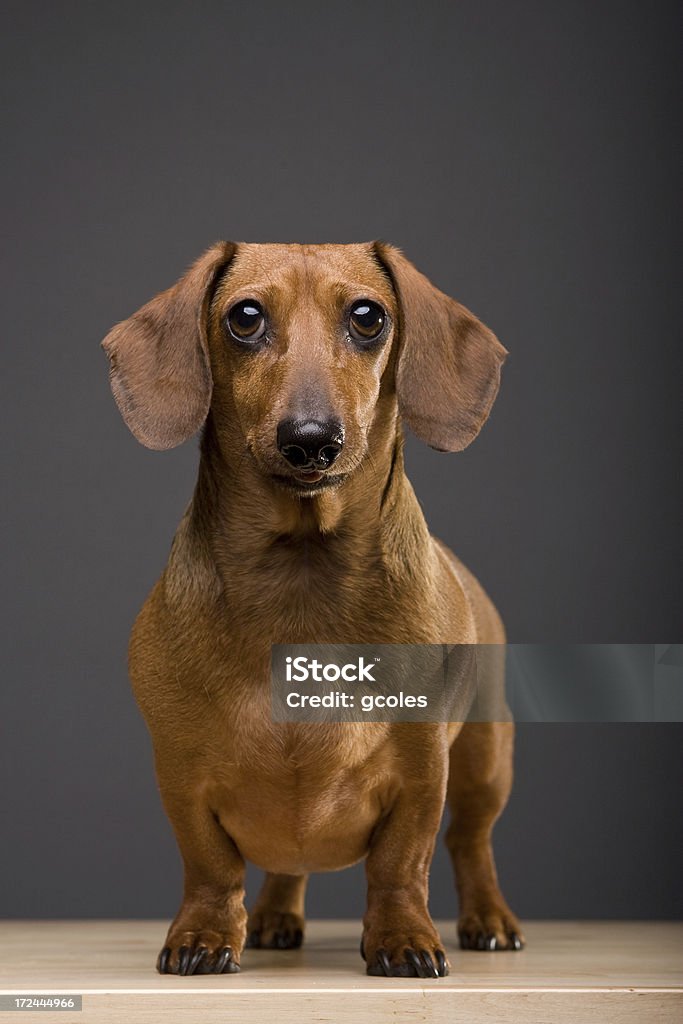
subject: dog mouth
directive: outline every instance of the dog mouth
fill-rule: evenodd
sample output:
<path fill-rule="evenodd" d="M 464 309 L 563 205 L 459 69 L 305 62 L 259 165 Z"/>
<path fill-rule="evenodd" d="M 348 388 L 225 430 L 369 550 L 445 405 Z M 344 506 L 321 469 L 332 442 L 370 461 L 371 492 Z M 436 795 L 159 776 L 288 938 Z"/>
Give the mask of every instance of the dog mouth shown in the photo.
<path fill-rule="evenodd" d="M 338 486 L 345 479 L 348 474 L 344 473 L 333 474 L 326 471 L 316 470 L 307 470 L 285 474 L 272 474 L 271 478 L 277 485 L 300 495 L 311 495 Z"/>

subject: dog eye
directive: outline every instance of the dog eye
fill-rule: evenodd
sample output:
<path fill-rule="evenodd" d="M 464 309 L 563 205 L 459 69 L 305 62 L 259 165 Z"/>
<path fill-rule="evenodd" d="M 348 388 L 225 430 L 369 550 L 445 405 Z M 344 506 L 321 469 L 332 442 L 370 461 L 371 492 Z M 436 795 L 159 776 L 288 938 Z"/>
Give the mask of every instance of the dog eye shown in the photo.
<path fill-rule="evenodd" d="M 261 339 L 265 332 L 265 318 L 263 310 L 255 300 L 247 299 L 238 303 L 230 309 L 227 318 L 227 325 L 231 334 L 237 341 L 251 343 Z"/>
<path fill-rule="evenodd" d="M 367 342 L 376 339 L 381 333 L 384 328 L 386 320 L 386 313 L 378 304 L 370 300 L 359 300 L 351 309 L 349 321 L 349 333 L 354 340 L 361 342 Z"/>

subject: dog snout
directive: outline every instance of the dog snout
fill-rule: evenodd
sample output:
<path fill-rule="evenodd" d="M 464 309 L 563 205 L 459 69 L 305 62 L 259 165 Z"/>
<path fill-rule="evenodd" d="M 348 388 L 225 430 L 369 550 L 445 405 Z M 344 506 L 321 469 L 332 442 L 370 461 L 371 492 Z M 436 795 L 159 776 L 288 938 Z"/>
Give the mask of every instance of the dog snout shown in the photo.
<path fill-rule="evenodd" d="M 287 419 L 280 423 L 277 430 L 277 445 L 281 454 L 290 465 L 299 470 L 307 468 L 322 470 L 328 469 L 338 457 L 342 450 L 344 442 L 344 433 L 342 425 L 337 420 L 305 420 Z"/>

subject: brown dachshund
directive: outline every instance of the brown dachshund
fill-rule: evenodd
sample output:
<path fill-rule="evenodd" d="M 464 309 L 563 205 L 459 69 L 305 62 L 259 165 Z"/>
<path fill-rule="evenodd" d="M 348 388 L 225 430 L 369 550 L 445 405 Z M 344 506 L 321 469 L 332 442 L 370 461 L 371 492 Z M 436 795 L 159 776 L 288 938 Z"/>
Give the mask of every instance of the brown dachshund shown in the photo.
<path fill-rule="evenodd" d="M 366 858 L 367 902 L 361 949 L 370 974 L 425 977 L 446 975 L 449 964 L 428 910 L 428 872 L 445 802 L 453 817 L 447 835 L 460 901 L 459 936 L 464 949 L 519 949 L 522 931 L 498 887 L 489 837 L 511 789 L 513 723 L 275 723 L 271 716 L 270 657 L 272 643 L 394 643 L 503 644 L 504 628 L 489 598 L 469 571 L 429 531 L 403 466 L 402 419 L 427 444 L 441 451 L 460 451 L 476 437 L 496 397 L 505 350 L 474 314 L 435 288 L 396 248 L 382 242 L 350 245 L 246 244 L 220 242 L 207 251 L 177 283 L 112 330 L 104 341 L 118 409 L 136 438 L 151 449 L 173 448 L 203 427 L 197 488 L 175 536 L 167 565 L 133 626 L 129 667 L 135 694 L 152 736 L 159 787 L 184 861 L 184 896 L 156 965 L 163 974 L 238 972 L 244 945 L 284 949 L 301 945 L 307 872 L 338 870 Z M 268 873 L 250 916 L 244 908 L 244 872 L 247 859 Z"/>

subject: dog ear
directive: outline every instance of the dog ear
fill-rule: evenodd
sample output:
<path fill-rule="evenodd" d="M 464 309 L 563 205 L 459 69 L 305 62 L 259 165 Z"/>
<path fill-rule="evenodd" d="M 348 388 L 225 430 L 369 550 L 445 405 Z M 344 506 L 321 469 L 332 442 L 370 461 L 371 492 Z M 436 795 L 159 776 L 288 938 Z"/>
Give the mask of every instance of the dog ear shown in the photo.
<path fill-rule="evenodd" d="M 198 430 L 206 418 L 211 400 L 212 384 L 206 333 L 207 314 L 215 280 L 235 254 L 236 246 L 229 242 L 220 242 L 211 247 L 174 286 L 156 296 L 131 317 L 113 328 L 101 344 L 110 360 L 110 381 L 113 394 L 124 420 L 136 438 L 145 446 L 158 450 L 172 448 L 182 443 Z"/>
<path fill-rule="evenodd" d="M 396 387 L 400 413 L 416 435 L 430 446 L 440 451 L 458 451 L 464 449 L 477 435 L 488 417 L 499 388 L 501 367 L 507 352 L 494 335 L 466 308 L 440 291 L 410 263 L 399 249 L 384 242 L 374 242 L 374 252 L 391 279 L 399 304 L 399 350 L 396 374 Z"/>

